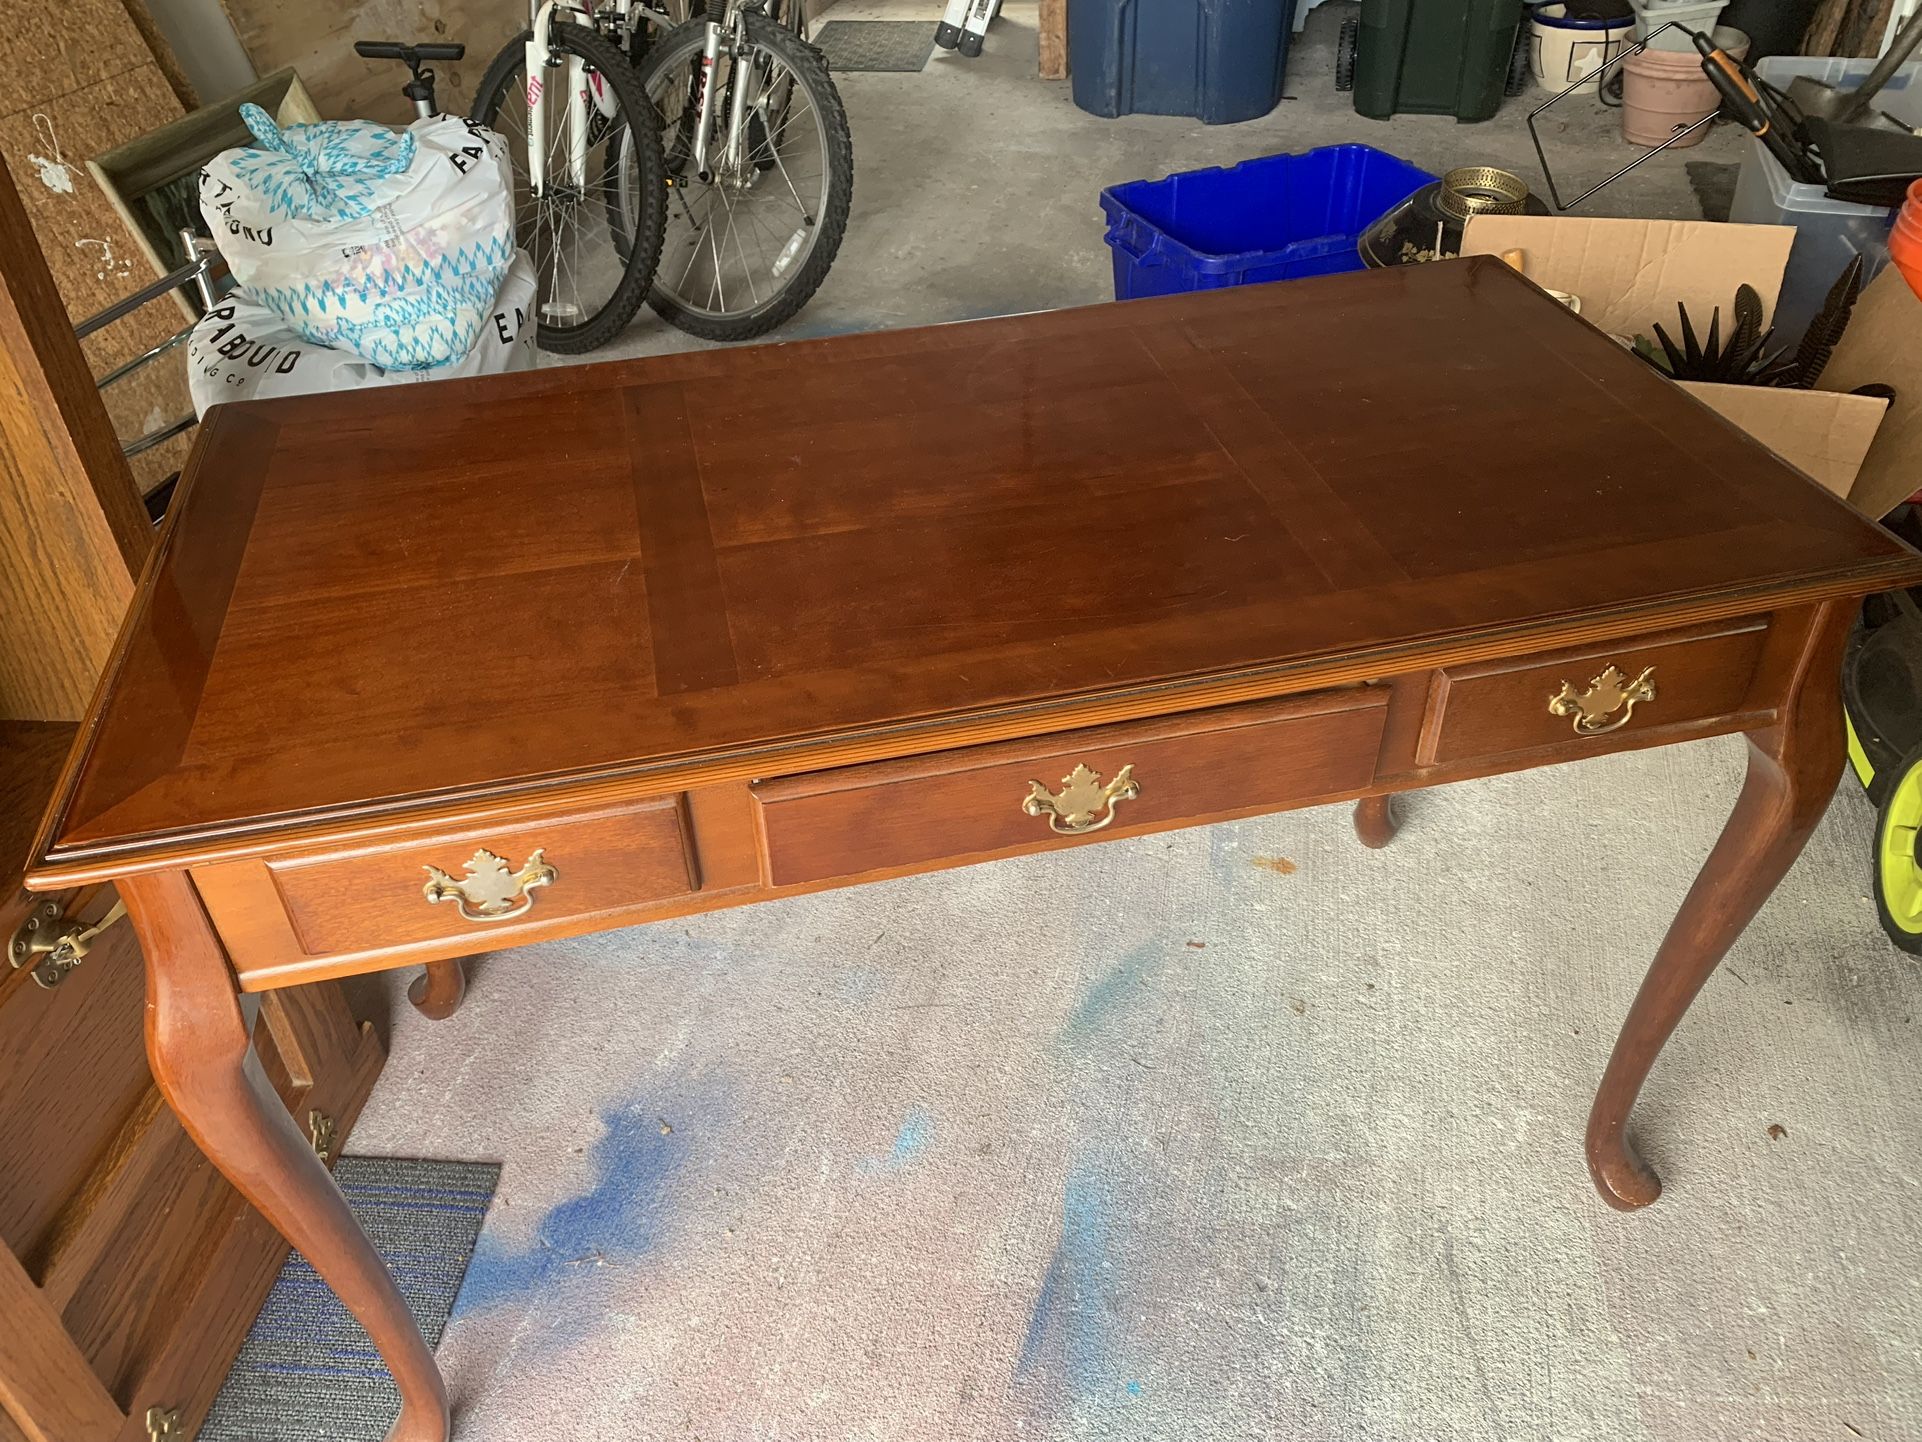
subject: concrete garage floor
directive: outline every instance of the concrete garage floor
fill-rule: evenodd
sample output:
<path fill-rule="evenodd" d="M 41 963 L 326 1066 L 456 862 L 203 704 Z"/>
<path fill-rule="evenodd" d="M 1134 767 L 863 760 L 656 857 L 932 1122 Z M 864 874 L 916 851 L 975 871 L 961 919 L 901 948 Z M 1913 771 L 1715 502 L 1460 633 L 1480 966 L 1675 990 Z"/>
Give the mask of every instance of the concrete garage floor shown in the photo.
<path fill-rule="evenodd" d="M 352 1140 L 358 1152 L 504 1160 L 503 1184 L 441 1354 L 456 1399 L 458 1436 L 480 1442 L 695 1438 L 719 1442 L 1006 1442 L 1016 1438 L 1695 1442 L 1902 1442 L 1922 1435 L 1922 1076 L 1916 1063 L 1922 968 L 1885 944 L 1864 891 L 1871 812 L 1851 781 L 1790 877 L 1708 986 L 1655 1074 L 1636 1119 L 1669 1190 L 1647 1213 L 1614 1215 L 1589 1190 L 1579 1142 L 1587 1105 L 1633 988 L 1739 788 L 1742 743 L 1728 738 L 1462 785 L 1408 798 L 1406 830 L 1384 853 L 1356 845 L 1345 808 L 1326 808 L 862 888 L 479 959 L 463 1012 L 434 1024 L 397 1005 L 392 1061 Z M 846 75 L 861 176 L 847 247 L 801 331 L 887 326 L 1104 300 L 1109 279 L 1094 196 L 1102 183 L 1341 139 L 1372 140 L 1434 168 L 1459 159 L 1523 164 L 1519 113 L 1475 129 L 1416 118 L 1381 127 L 1347 113 L 1326 80 L 1337 6 L 1317 11 L 1276 116 L 1226 131 L 1166 120 L 1094 121 L 1033 77 L 1032 7 L 1015 6 L 974 64 L 939 55 L 923 76 Z M 1603 198 L 1614 211 L 1695 214 L 1678 156 Z M 630 335 L 628 354 L 685 342 L 649 320 Z M 1696 158 L 1734 159 L 1740 137 L 1720 135 Z"/>
<path fill-rule="evenodd" d="M 1507 101 L 1495 120 L 1467 126 L 1446 117 L 1406 116 L 1384 123 L 1359 116 L 1332 83 L 1339 20 L 1358 11 L 1354 4 L 1329 3 L 1315 9 L 1292 47 L 1284 102 L 1262 120 L 1222 128 L 1164 116 L 1102 120 L 1074 107 L 1068 83 L 1036 79 L 1036 7 L 1032 0 L 1010 0 L 977 60 L 938 50 L 920 74 L 854 73 L 836 76 L 848 109 L 856 156 L 855 194 L 847 235 L 835 264 L 810 306 L 771 340 L 924 324 L 1096 303 L 1114 298 L 1098 192 L 1110 184 L 1327 144 L 1359 141 L 1388 150 L 1436 174 L 1458 164 L 1490 164 L 1513 170 L 1546 195 L 1524 120 L 1546 91 Z M 1738 161 L 1748 140 L 1736 127 L 1716 126 L 1702 145 L 1661 155 L 1596 196 L 1580 213 L 1700 219 L 1685 164 Z M 1633 157 L 1619 137 L 1618 112 L 1572 97 L 1552 112 L 1545 138 L 1564 195 L 1575 195 Z M 701 346 L 644 309 L 626 336 L 586 360 L 658 353 Z M 840 0 L 821 19 L 938 19 L 940 0 Z"/>

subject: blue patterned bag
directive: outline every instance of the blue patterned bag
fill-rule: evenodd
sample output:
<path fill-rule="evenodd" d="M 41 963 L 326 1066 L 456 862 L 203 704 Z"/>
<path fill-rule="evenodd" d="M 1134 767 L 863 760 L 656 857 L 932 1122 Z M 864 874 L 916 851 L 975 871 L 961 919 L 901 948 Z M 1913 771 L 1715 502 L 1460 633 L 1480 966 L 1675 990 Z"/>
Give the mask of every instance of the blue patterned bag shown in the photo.
<path fill-rule="evenodd" d="M 350 352 L 384 369 L 426 370 L 448 365 L 466 355 L 494 311 L 494 300 L 515 253 L 511 182 L 504 143 L 492 131 L 449 116 L 422 119 L 399 132 L 369 121 L 331 122 L 282 129 L 258 106 L 244 105 L 240 112 L 259 145 L 226 151 L 208 164 L 201 179 L 200 208 L 240 286 L 313 344 Z"/>

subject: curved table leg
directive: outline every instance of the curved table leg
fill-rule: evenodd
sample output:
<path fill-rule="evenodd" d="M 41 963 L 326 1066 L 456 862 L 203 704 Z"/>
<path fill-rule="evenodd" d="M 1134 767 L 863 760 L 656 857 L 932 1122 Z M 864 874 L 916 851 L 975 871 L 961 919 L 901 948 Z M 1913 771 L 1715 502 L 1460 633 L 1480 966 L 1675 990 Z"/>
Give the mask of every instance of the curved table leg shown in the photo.
<path fill-rule="evenodd" d="M 408 999 L 421 1014 L 433 1020 L 446 1019 L 454 1014 L 464 998 L 466 983 L 463 961 L 456 958 L 426 963 L 421 975 L 409 985 Z"/>
<path fill-rule="evenodd" d="M 1660 1196 L 1660 1179 L 1630 1146 L 1625 1132 L 1631 1110 L 1660 1050 L 1711 973 L 1793 863 L 1831 800 L 1843 762 L 1844 748 L 1839 687 L 1841 654 L 1854 607 L 1834 601 L 1815 609 L 1806 644 L 1796 663 L 1788 699 L 1773 727 L 1750 733 L 1747 775 L 1735 809 L 1669 929 L 1631 1007 L 1604 1074 L 1587 1123 L 1586 1149 L 1591 1176 L 1606 1202 L 1622 1211 L 1646 1206 Z"/>
<path fill-rule="evenodd" d="M 1357 836 L 1364 845 L 1373 849 L 1383 849 L 1393 840 L 1399 828 L 1399 824 L 1394 815 L 1391 795 L 1382 795 L 1361 798 L 1356 804 L 1353 821 Z"/>
<path fill-rule="evenodd" d="M 315 1269 L 366 1330 L 398 1384 L 403 1403 L 388 1442 L 446 1442 L 449 1428 L 448 1398 L 435 1361 L 378 1254 L 356 1222 L 332 1177 L 277 1096 L 252 1053 L 231 969 L 188 879 L 180 872 L 123 878 L 117 885 L 140 938 L 147 974 L 146 1039 L 155 1081 L 197 1146 Z"/>

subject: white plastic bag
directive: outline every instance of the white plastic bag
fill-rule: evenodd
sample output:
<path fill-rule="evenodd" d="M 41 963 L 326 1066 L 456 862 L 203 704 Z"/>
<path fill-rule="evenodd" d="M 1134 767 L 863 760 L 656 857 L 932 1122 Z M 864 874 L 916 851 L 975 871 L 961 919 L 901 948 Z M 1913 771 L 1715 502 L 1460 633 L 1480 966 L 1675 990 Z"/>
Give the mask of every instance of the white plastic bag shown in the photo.
<path fill-rule="evenodd" d="M 240 113 L 261 145 L 225 151 L 206 166 L 199 189 L 202 213 L 240 285 L 313 344 L 351 353 L 385 370 L 436 369 L 464 358 L 492 316 L 495 298 L 515 254 L 511 182 L 504 141 L 485 128 L 447 115 L 418 120 L 401 132 L 370 122 L 331 122 L 280 129 L 259 106 L 244 105 Z"/>
<path fill-rule="evenodd" d="M 237 290 L 198 321 L 187 343 L 190 394 L 197 416 L 220 402 L 347 390 L 365 386 L 438 380 L 534 369 L 537 363 L 535 318 L 536 272 L 526 254 L 517 252 L 473 346 L 463 358 L 431 370 L 386 370 L 351 353 L 314 346 L 273 311 Z"/>

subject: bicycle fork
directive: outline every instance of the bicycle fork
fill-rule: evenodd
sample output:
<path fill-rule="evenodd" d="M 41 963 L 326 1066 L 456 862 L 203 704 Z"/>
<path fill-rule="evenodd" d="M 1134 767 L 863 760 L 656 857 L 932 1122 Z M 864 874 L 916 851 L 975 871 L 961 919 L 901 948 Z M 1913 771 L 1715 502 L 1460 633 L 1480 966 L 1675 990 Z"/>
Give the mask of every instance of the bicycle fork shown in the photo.
<path fill-rule="evenodd" d="M 528 177 L 531 194 L 538 199 L 547 194 L 547 112 L 551 88 L 544 78 L 552 66 L 551 26 L 559 0 L 544 0 L 535 13 L 530 38 L 525 46 L 528 125 Z M 580 57 L 569 53 L 564 58 L 564 122 L 567 136 L 566 173 L 558 179 L 558 185 L 585 190 L 591 98 L 587 93 L 585 67 Z"/>
<path fill-rule="evenodd" d="M 744 42 L 745 25 L 739 7 L 724 0 L 711 0 L 701 63 L 700 97 L 691 156 L 692 170 L 703 183 L 713 183 L 714 175 L 708 161 L 709 139 L 714 116 L 717 64 L 724 36 L 729 37 L 734 69 L 730 88 L 728 134 L 722 160 L 732 174 L 742 170 L 748 85 L 740 67 L 747 48 Z"/>

